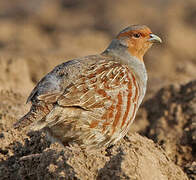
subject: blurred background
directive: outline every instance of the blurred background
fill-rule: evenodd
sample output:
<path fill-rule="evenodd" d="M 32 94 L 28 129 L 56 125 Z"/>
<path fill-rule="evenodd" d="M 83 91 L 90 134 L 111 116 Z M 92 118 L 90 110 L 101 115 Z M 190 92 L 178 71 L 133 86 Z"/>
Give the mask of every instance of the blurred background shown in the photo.
<path fill-rule="evenodd" d="M 102 52 L 114 36 L 122 29 L 132 24 L 143 24 L 147 25 L 151 28 L 152 32 L 160 36 L 163 40 L 163 44 L 154 46 L 146 55 L 145 60 L 149 76 L 147 98 L 165 84 L 178 83 L 182 84 L 196 77 L 196 0 L 190 0 L 185 1 L 181 0 L 142 0 L 138 1 L 124 0 L 101 0 L 97 1 L 87 0 L 34 0 L 30 1 L 22 0 L 13 0 L 11 1 L 0 1 L 0 89 L 14 89 L 14 91 L 22 92 L 25 95 L 29 94 L 36 82 L 56 65 L 69 59 Z"/>

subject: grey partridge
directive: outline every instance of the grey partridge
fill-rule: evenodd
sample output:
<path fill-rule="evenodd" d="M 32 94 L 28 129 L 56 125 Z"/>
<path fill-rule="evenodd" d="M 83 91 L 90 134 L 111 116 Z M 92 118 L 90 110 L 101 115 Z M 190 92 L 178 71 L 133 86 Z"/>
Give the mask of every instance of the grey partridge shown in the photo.
<path fill-rule="evenodd" d="M 31 110 L 15 124 L 15 128 L 21 128 L 31 124 L 31 130 L 36 130 L 45 129 L 51 138 L 54 138 L 64 145 L 71 143 L 76 143 L 83 148 L 94 149 L 115 144 L 120 139 L 126 135 L 146 92 L 147 78 L 147 72 L 143 61 L 143 57 L 147 50 L 156 42 L 161 42 L 160 38 L 152 33 L 150 29 L 144 25 L 133 25 L 124 29 L 115 37 L 107 48 L 103 53 L 96 55 L 92 55 L 81 58 L 71 60 L 63 63 L 57 66 L 43 78 L 40 81 L 33 90 L 28 98 L 27 102 L 32 102 Z"/>

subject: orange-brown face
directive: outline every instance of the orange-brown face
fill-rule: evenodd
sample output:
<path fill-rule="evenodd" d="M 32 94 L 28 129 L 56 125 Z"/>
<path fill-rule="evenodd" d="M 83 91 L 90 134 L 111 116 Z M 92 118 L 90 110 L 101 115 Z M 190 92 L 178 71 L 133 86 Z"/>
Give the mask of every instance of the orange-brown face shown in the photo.
<path fill-rule="evenodd" d="M 129 27 L 124 30 L 118 34 L 117 39 L 125 41 L 126 44 L 131 55 L 136 57 L 140 60 L 143 61 L 143 57 L 147 50 L 151 47 L 154 42 L 161 42 L 161 39 L 157 36 L 153 34 L 152 33 L 150 29 L 146 26 L 140 25 L 136 25 Z"/>

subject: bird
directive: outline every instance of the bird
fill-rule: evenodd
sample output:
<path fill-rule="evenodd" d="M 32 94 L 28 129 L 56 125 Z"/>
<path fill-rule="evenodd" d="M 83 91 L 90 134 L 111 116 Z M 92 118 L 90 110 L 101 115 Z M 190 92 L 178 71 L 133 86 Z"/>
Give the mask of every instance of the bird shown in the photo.
<path fill-rule="evenodd" d="M 31 101 L 31 106 L 30 111 L 14 124 L 15 128 L 20 129 L 26 127 L 33 131 L 45 130 L 51 140 L 55 140 L 65 146 L 74 143 L 85 149 L 97 149 L 103 147 L 108 147 L 113 145 L 119 140 L 126 135 L 135 117 L 139 107 L 146 93 L 147 79 L 147 73 L 144 62 L 143 57 L 149 48 L 155 43 L 162 43 L 161 38 L 151 32 L 150 28 L 145 25 L 132 25 L 120 31 L 103 52 L 99 54 L 87 56 L 70 60 L 56 66 L 55 68 L 39 81 L 27 99 L 27 103 Z"/>

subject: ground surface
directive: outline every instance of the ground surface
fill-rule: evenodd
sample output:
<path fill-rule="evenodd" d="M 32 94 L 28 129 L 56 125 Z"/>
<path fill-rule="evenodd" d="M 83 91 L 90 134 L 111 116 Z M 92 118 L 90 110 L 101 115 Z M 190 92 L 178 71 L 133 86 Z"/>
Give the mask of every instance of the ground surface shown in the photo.
<path fill-rule="evenodd" d="M 170 179 L 175 180 L 196 179 L 196 72 L 196 53 L 195 49 L 196 35 L 196 1 L 192 0 L 176 2 L 172 1 L 150 0 L 147 4 L 145 0 L 136 2 L 128 0 L 121 1 L 113 0 L 95 2 L 90 0 L 78 1 L 65 0 L 57 1 L 47 0 L 43 1 L 35 0 L 30 3 L 23 0 L 13 0 L 11 4 L 7 1 L 0 1 L 0 125 L 0 179 L 132 179 L 149 179 Z M 72 58 L 98 53 L 104 50 L 114 35 L 120 30 L 128 25 L 137 23 L 149 25 L 154 33 L 162 37 L 164 44 L 153 47 L 147 54 L 145 60 L 149 76 L 147 94 L 134 123 L 127 136 L 108 152 L 103 149 L 93 153 L 82 152 L 79 147 L 63 148 L 58 144 L 51 144 L 45 137 L 44 132 L 32 132 L 28 133 L 26 129 L 20 132 L 12 128 L 13 123 L 29 110 L 30 106 L 25 104 L 26 98 L 36 83 L 45 74 L 58 64 Z"/>

